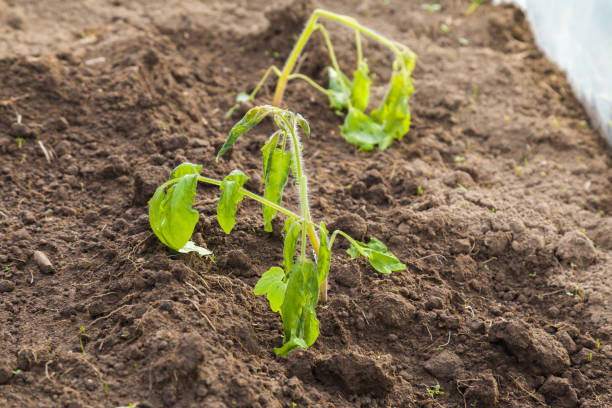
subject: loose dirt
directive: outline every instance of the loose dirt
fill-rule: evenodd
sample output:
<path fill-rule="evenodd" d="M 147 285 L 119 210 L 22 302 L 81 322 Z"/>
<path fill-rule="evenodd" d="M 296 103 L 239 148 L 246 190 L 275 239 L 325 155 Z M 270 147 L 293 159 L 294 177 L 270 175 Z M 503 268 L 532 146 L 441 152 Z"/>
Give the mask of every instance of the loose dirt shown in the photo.
<path fill-rule="evenodd" d="M 272 350 L 282 342 L 281 320 L 251 291 L 260 274 L 281 261 L 281 229 L 265 234 L 258 205 L 243 200 L 234 232 L 226 236 L 214 219 L 218 188 L 200 187 L 196 207 L 202 214 L 193 239 L 216 253 L 214 261 L 173 253 L 159 243 L 148 227 L 146 202 L 175 165 L 187 160 L 204 165 L 204 174 L 219 178 L 238 167 L 251 176 L 248 188 L 261 192 L 259 150 L 272 126 L 266 124 L 237 143 L 228 159 L 215 163 L 215 153 L 246 106 L 229 119 L 223 117 L 238 92 L 252 89 L 270 64 L 282 65 L 314 4 L 283 1 L 0 1 L 0 276 L 0 406 L 7 407 L 307 407 L 612 407 L 612 158 L 601 137 L 592 128 L 561 72 L 538 51 L 522 13 L 513 7 L 484 4 L 468 19 L 464 15 L 468 1 L 441 1 L 442 11 L 430 13 L 421 7 L 422 1 L 322 1 L 315 5 L 348 14 L 417 52 L 412 131 L 386 151 L 359 152 L 344 141 L 338 130 L 342 120 L 329 109 L 326 98 L 301 82 L 290 83 L 284 104 L 309 119 L 313 136 L 305 142 L 314 218 L 358 236 L 380 237 L 408 267 L 405 272 L 381 277 L 364 262 L 350 260 L 339 246 L 333 254 L 328 304 L 318 307 L 322 335 L 311 349 L 278 359 Z M 321 38 L 312 38 L 299 69 L 324 84 L 328 59 Z M 327 24 L 341 64 L 349 73 L 354 63 L 353 33 L 332 23 Z M 381 46 L 365 41 L 365 53 L 382 92 L 392 58 Z M 256 103 L 271 102 L 272 83 L 268 84 Z"/>

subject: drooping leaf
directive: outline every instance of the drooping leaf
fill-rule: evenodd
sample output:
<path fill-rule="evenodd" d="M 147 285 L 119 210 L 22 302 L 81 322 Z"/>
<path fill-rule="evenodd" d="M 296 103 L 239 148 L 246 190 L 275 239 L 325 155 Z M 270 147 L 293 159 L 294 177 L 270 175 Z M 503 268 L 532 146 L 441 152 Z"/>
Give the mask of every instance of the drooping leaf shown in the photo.
<path fill-rule="evenodd" d="M 360 150 L 365 151 L 372 150 L 374 146 L 381 143 L 385 139 L 386 135 L 384 131 L 383 126 L 375 121 L 363 112 L 355 108 L 350 108 L 343 125 L 341 128 L 341 133 L 349 143 L 359 146 Z"/>
<path fill-rule="evenodd" d="M 201 247 L 197 245 L 192 241 L 188 241 L 183 248 L 179 249 L 178 252 L 183 253 L 189 253 L 193 252 L 197 253 L 200 257 L 201 258 L 205 256 L 211 255 L 214 253 L 213 252 L 205 248 Z"/>
<path fill-rule="evenodd" d="M 285 223 L 283 230 L 285 235 L 284 240 L 283 256 L 284 256 L 283 266 L 285 271 L 293 271 L 294 260 L 293 260 L 297 245 L 297 241 L 300 235 L 301 229 L 301 224 L 293 219 L 292 218 L 288 218 Z"/>
<path fill-rule="evenodd" d="M 217 207 L 217 218 L 220 225 L 227 235 L 229 234 L 235 224 L 235 217 L 237 210 L 238 203 L 242 200 L 243 194 L 240 189 L 248 179 L 248 176 L 239 170 L 233 170 L 229 175 L 225 177 L 220 186 L 222 194 Z"/>
<path fill-rule="evenodd" d="M 350 99 L 352 107 L 364 112 L 368 106 L 369 100 L 371 81 L 367 64 L 363 60 L 354 74 L 353 82 L 350 95 Z"/>
<path fill-rule="evenodd" d="M 386 136 L 383 141 L 379 144 L 379 148 L 383 150 L 390 146 L 394 138 L 399 140 L 410 130 L 411 116 L 409 104 L 409 99 L 414 89 L 410 78 L 406 76 L 401 72 L 395 72 L 392 76 L 389 88 L 379 109 L 373 110 L 370 115 L 374 120 L 382 125 Z"/>
<path fill-rule="evenodd" d="M 302 129 L 305 133 L 307 137 L 310 137 L 310 126 L 306 119 L 300 114 L 298 112 L 296 115 L 296 119 L 298 124 Z"/>
<path fill-rule="evenodd" d="M 313 263 L 308 259 L 303 262 L 299 260 L 295 264 L 288 278 L 284 301 L 281 307 L 281 316 L 283 320 L 284 335 L 283 346 L 274 350 L 277 355 L 285 356 L 297 348 L 304 349 L 313 344 L 319 334 L 319 322 L 316 318 L 316 314 L 315 309 L 318 302 L 318 285 L 317 272 Z"/>
<path fill-rule="evenodd" d="M 383 274 L 389 274 L 395 271 L 403 271 L 406 267 L 406 265 L 400 262 L 398 258 L 387 249 L 386 245 L 379 240 L 371 236 L 369 243 L 358 242 L 359 248 L 353 245 L 346 252 L 353 258 L 366 255 L 372 267 L 377 271 Z"/>
<path fill-rule="evenodd" d="M 318 284 L 320 285 L 327 277 L 330 269 L 331 255 L 331 250 L 329 247 L 329 243 L 328 232 L 325 227 L 325 224 L 322 222 L 320 226 L 320 243 L 318 255 L 317 260 L 317 266 Z"/>
<path fill-rule="evenodd" d="M 249 110 L 241 120 L 233 126 L 226 141 L 219 151 L 216 158 L 218 160 L 226 151 L 230 149 L 233 144 L 237 139 L 256 125 L 266 116 L 272 112 L 277 111 L 279 108 L 267 105 L 258 106 Z"/>
<path fill-rule="evenodd" d="M 170 179 L 180 178 L 181 177 L 188 174 L 195 174 L 199 175 L 202 170 L 202 166 L 187 162 L 181 164 L 174 169 L 172 171 L 170 175 Z"/>
<path fill-rule="evenodd" d="M 272 152 L 269 159 L 270 166 L 267 174 L 264 191 L 264 198 L 276 204 L 280 204 L 282 198 L 283 190 L 286 184 L 288 178 L 292 154 L 288 151 L 284 151 L 279 148 L 275 148 Z M 263 214 L 265 225 L 264 230 L 268 232 L 272 232 L 272 221 L 278 212 L 275 209 L 263 204 Z"/>
<path fill-rule="evenodd" d="M 330 107 L 335 110 L 340 111 L 345 109 L 348 107 L 349 99 L 348 91 L 349 93 L 351 88 L 351 83 L 347 77 L 341 72 L 337 72 L 333 67 L 328 67 L 329 85 L 329 90 L 331 91 L 328 96 L 329 96 Z"/>
<path fill-rule="evenodd" d="M 279 141 L 279 137 L 282 133 L 282 131 L 277 131 L 273 134 L 272 134 L 268 140 L 261 149 L 262 153 L 262 168 L 263 172 L 262 181 L 266 180 L 268 170 L 270 166 L 271 153 L 276 147 Z"/>
<path fill-rule="evenodd" d="M 255 286 L 254 291 L 254 295 L 261 295 L 266 294 L 272 311 L 279 312 L 284 299 L 287 284 L 284 280 L 285 274 L 281 267 L 273 267 L 263 274 Z"/>
<path fill-rule="evenodd" d="M 184 247 L 191 236 L 199 218 L 198 212 L 191 208 L 195 200 L 197 181 L 197 174 L 185 174 L 176 183 L 172 185 L 166 190 L 164 186 L 160 186 L 156 191 L 154 195 L 149 201 L 149 220 L 152 229 L 161 242 L 173 249 L 178 251 Z"/>

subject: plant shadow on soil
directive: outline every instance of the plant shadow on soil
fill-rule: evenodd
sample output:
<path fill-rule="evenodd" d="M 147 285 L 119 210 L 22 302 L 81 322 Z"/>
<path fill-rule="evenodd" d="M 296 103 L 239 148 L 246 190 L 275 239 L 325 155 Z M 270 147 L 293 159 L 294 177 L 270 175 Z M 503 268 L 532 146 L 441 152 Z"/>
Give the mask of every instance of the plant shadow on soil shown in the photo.
<path fill-rule="evenodd" d="M 29 47 L 18 38 L 29 38 L 45 10 L 31 1 L 0 8 L 0 16 L 10 22 L 16 54 L 0 58 L 0 229 L 5 237 L 0 244 L 0 406 L 85 406 L 252 407 L 327 406 L 452 407 L 602 407 L 612 405 L 611 358 L 612 175 L 610 154 L 599 135 L 583 123 L 586 117 L 561 72 L 538 51 L 521 11 L 484 4 L 469 19 L 463 15 L 468 2 L 449 1 L 440 12 L 428 13 L 419 2 L 323 2 L 319 5 L 345 13 L 414 49 L 420 57 L 414 74 L 413 127 L 408 135 L 385 152 L 358 152 L 339 135 L 340 118 L 327 108 L 326 99 L 299 81 L 289 84 L 284 103 L 310 120 L 313 136 L 305 142 L 314 217 L 359 239 L 372 235 L 384 240 L 409 268 L 403 273 L 379 276 L 364 261 L 349 261 L 340 244 L 333 253 L 329 303 L 318 308 L 322 335 L 311 349 L 278 359 L 271 350 L 282 342 L 282 322 L 251 289 L 266 268 L 281 263 L 281 220 L 273 233 L 264 233 L 259 205 L 243 200 L 232 235 L 225 235 L 215 220 L 218 188 L 200 187 L 195 207 L 201 212 L 194 240 L 215 252 L 215 261 L 169 252 L 149 231 L 146 202 L 176 164 L 186 161 L 203 164 L 206 176 L 221 177 L 238 167 L 251 176 L 247 188 L 261 192 L 259 149 L 267 136 L 265 126 L 238 141 L 228 157 L 215 164 L 214 155 L 244 107 L 230 119 L 223 117 L 238 91 L 251 90 L 269 64 L 281 66 L 313 5 L 301 2 L 293 9 L 277 0 L 183 5 L 172 11 L 155 1 L 148 13 L 114 0 L 87 17 L 84 30 L 71 15 L 53 17 L 66 25 L 57 38 L 81 35 L 62 51 L 56 43 Z M 321 38 L 313 38 L 299 69 L 324 84 L 327 58 Z M 329 23 L 340 64 L 348 70 L 354 62 L 352 33 Z M 365 54 L 378 77 L 384 79 L 392 56 L 366 40 Z M 270 82 L 256 102 L 269 102 L 273 87 Z M 448 34 L 439 29 L 442 23 L 452 26 Z M 444 394 L 429 393 L 437 383 Z M 298 205 L 288 194 L 287 206 Z"/>

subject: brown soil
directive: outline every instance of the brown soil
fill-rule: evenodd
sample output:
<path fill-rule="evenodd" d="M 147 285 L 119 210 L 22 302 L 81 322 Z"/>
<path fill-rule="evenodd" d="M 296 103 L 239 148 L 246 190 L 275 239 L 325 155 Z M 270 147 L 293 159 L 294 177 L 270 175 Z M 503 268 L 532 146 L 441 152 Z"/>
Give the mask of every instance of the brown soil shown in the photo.
<path fill-rule="evenodd" d="M 5 407 L 204 407 L 540 407 L 612 407 L 612 159 L 599 134 L 581 123 L 586 116 L 560 71 L 537 50 L 522 14 L 514 8 L 483 5 L 469 19 L 464 16 L 468 1 L 442 1 L 443 11 L 431 14 L 421 8 L 422 1 L 322 1 L 316 5 L 349 15 L 414 49 L 420 57 L 414 74 L 413 129 L 385 152 L 360 153 L 341 138 L 338 127 L 342 120 L 329 110 L 325 98 L 298 81 L 289 86 L 284 104 L 308 118 L 314 134 L 306 143 L 314 217 L 355 233 L 381 238 L 409 266 L 405 272 L 381 277 L 364 262 L 351 261 L 339 247 L 333 254 L 329 303 L 320 306 L 321 336 L 312 348 L 280 359 L 272 351 L 282 341 L 281 321 L 251 289 L 260 274 L 280 261 L 281 235 L 264 233 L 258 204 L 243 201 L 235 231 L 226 237 L 214 219 L 218 189 L 201 187 L 196 206 L 202 214 L 194 239 L 216 253 L 215 262 L 177 255 L 158 242 L 149 229 L 146 202 L 173 166 L 185 160 L 203 164 L 207 175 L 221 177 L 236 167 L 259 179 L 259 149 L 271 127 L 265 125 L 237 143 L 229 159 L 216 164 L 213 156 L 240 112 L 228 120 L 223 116 L 238 91 L 252 88 L 269 64 L 282 64 L 313 5 L 301 4 L 289 12 L 286 1 L 125 1 L 1 0 L 0 9 L 0 249 L 0 406 Z M 310 44 L 300 70 L 323 82 L 328 61 L 320 38 Z M 328 23 L 342 65 L 350 68 L 353 58 L 352 32 Z M 379 77 L 386 78 L 390 56 L 380 47 L 367 41 L 365 54 Z M 257 102 L 269 102 L 272 84 L 266 88 Z M 438 383 L 443 393 L 432 398 L 427 390 Z M 441 22 L 452 27 L 448 35 L 440 31 Z M 262 186 L 254 180 L 248 186 L 258 192 Z"/>

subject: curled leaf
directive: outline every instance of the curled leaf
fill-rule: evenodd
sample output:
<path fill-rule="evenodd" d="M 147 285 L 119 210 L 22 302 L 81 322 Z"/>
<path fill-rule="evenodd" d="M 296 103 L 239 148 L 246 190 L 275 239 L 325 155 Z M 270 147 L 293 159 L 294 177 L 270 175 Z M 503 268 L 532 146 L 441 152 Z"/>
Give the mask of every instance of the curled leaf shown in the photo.
<path fill-rule="evenodd" d="M 280 204 L 284 188 L 288 178 L 291 161 L 291 153 L 277 148 L 270 153 L 269 164 L 269 170 L 267 174 L 264 191 L 264 198 L 276 204 Z M 277 214 L 277 210 L 264 204 L 263 206 L 263 214 L 265 225 L 264 230 L 268 232 L 272 232 L 272 221 Z"/>
<path fill-rule="evenodd" d="M 229 234 L 235 224 L 235 217 L 237 210 L 238 203 L 242 200 L 243 194 L 240 189 L 248 179 L 248 176 L 239 170 L 233 170 L 229 175 L 225 177 L 220 186 L 222 194 L 217 207 L 217 218 L 220 225 L 227 235 Z"/>
<path fill-rule="evenodd" d="M 217 155 L 217 160 L 228 150 L 229 150 L 236 140 L 256 125 L 271 112 L 278 111 L 279 108 L 267 105 L 263 105 L 250 109 L 240 121 L 234 125 L 230 131 L 228 138 L 219 151 Z"/>
<path fill-rule="evenodd" d="M 175 183 L 166 189 L 165 186 L 160 186 L 156 191 L 154 195 L 149 201 L 149 221 L 152 229 L 161 242 L 167 246 L 177 251 L 183 248 L 189 240 L 198 221 L 199 215 L 197 211 L 192 208 L 195 200 L 197 181 L 197 174 L 185 174 Z"/>

